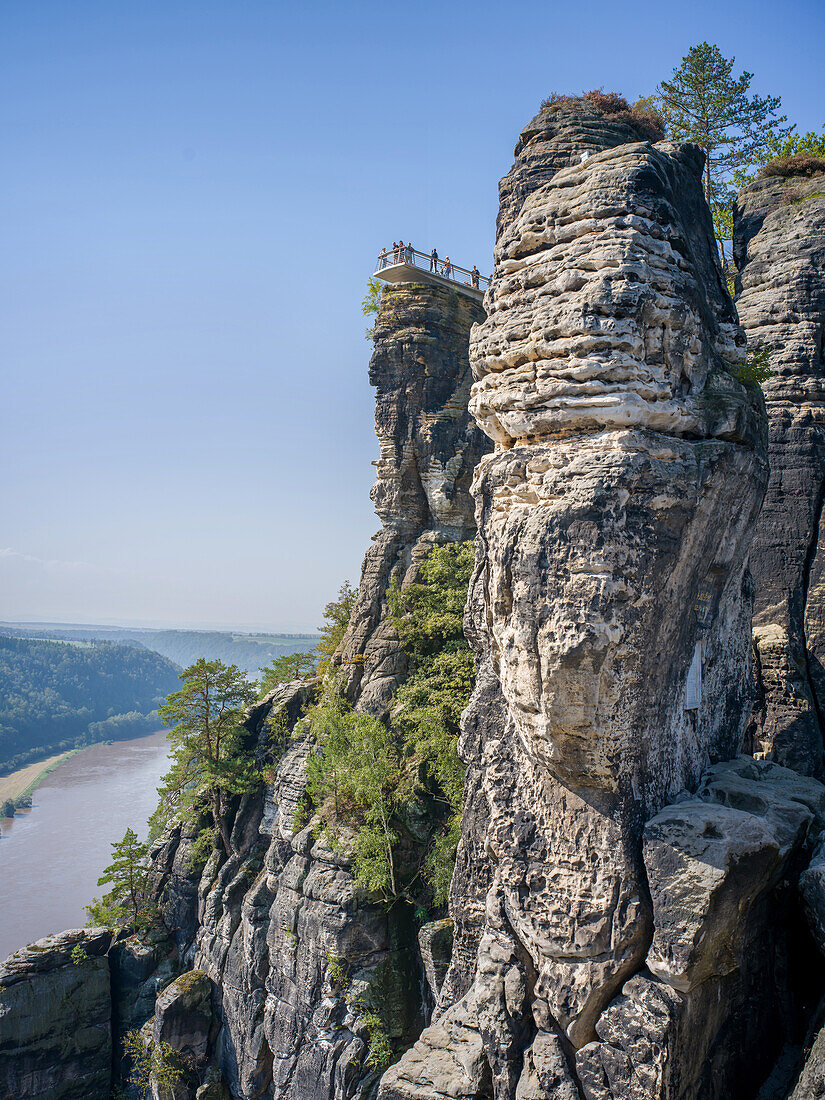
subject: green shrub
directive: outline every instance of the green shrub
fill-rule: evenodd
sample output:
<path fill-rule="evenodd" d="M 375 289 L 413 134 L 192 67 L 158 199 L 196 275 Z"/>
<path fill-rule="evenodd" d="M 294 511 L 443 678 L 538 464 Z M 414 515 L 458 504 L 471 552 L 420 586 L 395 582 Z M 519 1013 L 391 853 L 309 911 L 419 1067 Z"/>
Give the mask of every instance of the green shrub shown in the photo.
<path fill-rule="evenodd" d="M 744 364 L 737 364 L 731 368 L 731 372 L 737 380 L 745 384 L 755 383 L 761 386 L 772 374 L 770 363 L 770 349 L 763 346 L 749 353 Z"/>

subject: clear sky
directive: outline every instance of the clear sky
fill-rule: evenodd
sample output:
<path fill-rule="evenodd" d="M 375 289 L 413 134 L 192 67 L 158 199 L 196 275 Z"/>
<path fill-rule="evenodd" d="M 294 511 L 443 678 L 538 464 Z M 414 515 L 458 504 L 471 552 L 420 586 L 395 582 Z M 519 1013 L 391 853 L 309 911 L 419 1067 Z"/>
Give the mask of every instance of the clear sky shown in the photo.
<path fill-rule="evenodd" d="M 284 3 L 276 0 L 5 0 L 0 5 L 0 368 L 3 378 L 0 405 L 0 618 L 311 629 L 344 578 L 355 580 L 376 522 L 368 496 L 377 450 L 361 301 L 377 250 L 398 236 L 489 271 L 500 176 L 508 170 L 517 133 L 549 92 L 603 89 L 647 95 L 693 44 L 706 38 L 754 74 L 755 91 L 782 95 L 784 108 L 803 131 L 825 123 L 822 65 L 825 7 L 821 0 L 659 2 L 441 2 Z"/>

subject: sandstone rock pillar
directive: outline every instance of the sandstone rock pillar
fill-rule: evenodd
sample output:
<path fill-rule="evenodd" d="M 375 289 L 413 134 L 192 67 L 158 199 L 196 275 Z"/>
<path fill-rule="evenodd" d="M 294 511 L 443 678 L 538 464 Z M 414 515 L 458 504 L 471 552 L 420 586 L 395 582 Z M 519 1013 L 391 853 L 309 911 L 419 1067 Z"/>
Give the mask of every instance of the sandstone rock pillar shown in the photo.
<path fill-rule="evenodd" d="M 457 954 L 432 1028 L 383 1080 L 382 1098 L 495 1095 L 496 1099 L 576 1095 L 573 1052 L 596 1038 L 595 1023 L 618 987 L 642 966 L 654 932 L 642 848 L 643 823 L 681 791 L 694 790 L 708 765 L 738 752 L 749 707 L 750 600 L 745 560 L 766 480 L 764 405 L 759 390 L 736 381 L 745 342 L 716 263 L 711 220 L 701 192 L 702 154 L 694 147 L 644 142 L 628 114 L 614 120 L 584 102 L 547 107 L 521 135 L 512 172 L 502 182 L 494 279 L 485 301 L 488 318 L 473 329 L 471 413 L 496 446 L 475 471 L 478 558 L 466 615 L 481 666 L 477 690 L 466 716 L 462 741 L 474 800 L 463 848 L 483 851 L 489 870 L 483 919 L 463 852 L 452 884 Z M 448 1034 L 460 1072 L 445 1061 L 444 1036 Z M 470 833 L 484 822 L 484 841 Z"/>

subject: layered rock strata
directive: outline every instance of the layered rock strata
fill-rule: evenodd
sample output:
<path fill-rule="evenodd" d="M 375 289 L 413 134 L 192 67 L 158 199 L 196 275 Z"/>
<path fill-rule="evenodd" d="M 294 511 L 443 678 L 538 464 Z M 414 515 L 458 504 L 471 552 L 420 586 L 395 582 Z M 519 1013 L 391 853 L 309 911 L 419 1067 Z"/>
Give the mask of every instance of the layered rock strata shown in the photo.
<path fill-rule="evenodd" d="M 406 662 L 386 606 L 386 593 L 392 579 L 403 585 L 414 580 L 423 557 L 435 542 L 460 541 L 474 537 L 474 510 L 469 490 L 474 468 L 489 444 L 470 419 L 467 404 L 472 380 L 468 351 L 470 327 L 485 316 L 480 304 L 468 296 L 427 282 L 395 285 L 384 292 L 374 328 L 375 349 L 370 364 L 370 383 L 376 387 L 376 431 L 380 446 L 377 479 L 370 495 L 382 525 L 364 559 L 358 597 L 338 659 L 352 700 L 368 712 L 383 714 L 406 672 Z"/>
<path fill-rule="evenodd" d="M 740 192 L 734 212 L 734 252 L 739 274 L 738 310 L 752 354 L 766 354 L 772 375 L 763 384 L 769 419 L 770 480 L 755 537 L 751 566 L 755 581 L 754 637 L 758 653 L 759 698 L 752 749 L 804 773 L 822 777 L 825 712 L 825 538 L 822 528 L 822 505 L 825 492 L 825 173 L 810 178 L 773 176 L 758 180 Z"/>
<path fill-rule="evenodd" d="M 611 998 L 645 964 L 660 929 L 643 846 L 644 824 L 683 791 L 695 791 L 708 767 L 739 752 L 749 711 L 750 583 L 745 561 L 767 478 L 764 406 L 757 387 L 744 387 L 734 376 L 745 360 L 745 341 L 716 262 L 711 219 L 701 191 L 702 154 L 696 147 L 629 141 L 625 124 L 592 126 L 592 109 L 583 104 L 579 127 L 593 143 L 581 152 L 569 136 L 578 123 L 567 112 L 562 128 L 551 109 L 521 137 L 513 170 L 503 181 L 494 278 L 484 304 L 489 317 L 473 331 L 471 412 L 496 445 L 476 471 L 477 565 L 470 589 L 466 623 L 479 659 L 479 682 L 464 721 L 461 748 L 469 767 L 465 829 L 451 896 L 457 948 L 433 1025 L 382 1081 L 381 1097 L 576 1095 L 599 1095 L 580 1056 L 593 1060 Z M 657 1085 L 643 1067 L 650 1097 L 691 1095 Z M 810 813 L 788 849 L 807 843 Z"/>

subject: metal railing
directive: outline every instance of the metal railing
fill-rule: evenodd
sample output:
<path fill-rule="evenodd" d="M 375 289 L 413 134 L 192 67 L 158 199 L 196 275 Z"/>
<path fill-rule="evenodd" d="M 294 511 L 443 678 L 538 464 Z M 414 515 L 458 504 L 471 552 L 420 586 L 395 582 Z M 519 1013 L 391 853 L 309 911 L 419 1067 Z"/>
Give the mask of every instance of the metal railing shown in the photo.
<path fill-rule="evenodd" d="M 382 250 L 378 257 L 375 274 L 379 274 L 383 269 L 402 264 L 413 266 L 474 289 L 485 290 L 489 285 L 490 281 L 489 277 L 478 274 L 450 262 L 447 257 L 435 259 L 429 255 L 406 246 Z"/>

